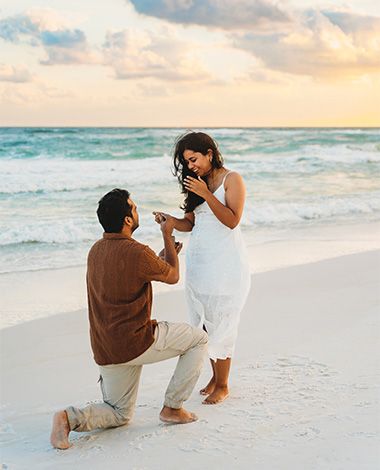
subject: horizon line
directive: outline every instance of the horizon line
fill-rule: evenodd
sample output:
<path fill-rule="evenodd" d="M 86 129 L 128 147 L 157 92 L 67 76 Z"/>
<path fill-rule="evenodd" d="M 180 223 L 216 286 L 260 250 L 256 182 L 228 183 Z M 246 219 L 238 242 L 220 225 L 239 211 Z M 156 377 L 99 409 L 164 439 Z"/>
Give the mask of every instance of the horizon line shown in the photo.
<path fill-rule="evenodd" d="M 94 125 L 81 125 L 77 126 L 73 125 L 57 125 L 59 126 L 43 125 L 34 126 L 26 125 L 0 125 L 0 129 L 15 129 L 19 128 L 34 129 L 40 128 L 53 129 L 61 128 L 60 129 L 70 128 L 97 129 L 189 129 L 187 130 L 196 129 L 380 129 L 380 124 L 378 125 L 368 126 L 199 126 L 126 126 L 106 126 L 102 125 L 98 126 Z"/>

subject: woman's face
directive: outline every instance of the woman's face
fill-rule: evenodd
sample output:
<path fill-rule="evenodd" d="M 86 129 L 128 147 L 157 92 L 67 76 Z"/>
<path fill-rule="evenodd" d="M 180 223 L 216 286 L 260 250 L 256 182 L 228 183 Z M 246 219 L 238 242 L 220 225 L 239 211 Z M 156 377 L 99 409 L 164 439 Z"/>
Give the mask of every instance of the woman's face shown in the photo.
<path fill-rule="evenodd" d="M 211 162 L 212 154 L 212 150 L 209 150 L 206 155 L 205 155 L 200 152 L 195 152 L 191 150 L 186 150 L 183 152 L 183 156 L 189 170 L 202 177 L 209 173 L 212 168 Z"/>

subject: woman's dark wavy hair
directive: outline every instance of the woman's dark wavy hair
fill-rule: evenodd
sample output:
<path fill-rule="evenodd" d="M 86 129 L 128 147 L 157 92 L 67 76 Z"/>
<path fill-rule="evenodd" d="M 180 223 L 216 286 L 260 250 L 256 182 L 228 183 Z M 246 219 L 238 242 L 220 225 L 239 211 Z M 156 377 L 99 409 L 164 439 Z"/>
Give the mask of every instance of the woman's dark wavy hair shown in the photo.
<path fill-rule="evenodd" d="M 199 152 L 206 155 L 210 148 L 212 151 L 212 159 L 211 164 L 213 168 L 222 168 L 224 161 L 216 142 L 208 135 L 202 132 L 197 132 L 189 131 L 177 138 L 174 150 L 174 161 L 173 159 L 174 169 L 173 173 L 177 178 L 182 192 L 185 196 L 184 203 L 180 206 L 186 213 L 191 212 L 199 205 L 204 202 L 204 199 L 194 193 L 187 190 L 184 185 L 184 181 L 187 176 L 198 177 L 195 173 L 189 170 L 183 155 L 185 150 L 191 150 L 195 152 Z M 203 177 L 202 179 L 207 182 L 207 177 Z"/>

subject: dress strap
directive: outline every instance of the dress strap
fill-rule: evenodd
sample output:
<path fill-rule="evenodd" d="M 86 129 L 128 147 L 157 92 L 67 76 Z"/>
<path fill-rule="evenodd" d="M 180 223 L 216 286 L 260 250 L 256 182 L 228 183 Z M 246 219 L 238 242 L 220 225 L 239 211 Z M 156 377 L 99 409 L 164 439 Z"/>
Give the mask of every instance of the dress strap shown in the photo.
<path fill-rule="evenodd" d="M 224 186 L 225 180 L 228 175 L 233 171 L 231 170 L 227 172 L 224 177 L 222 181 L 221 186 L 225 187 Z"/>

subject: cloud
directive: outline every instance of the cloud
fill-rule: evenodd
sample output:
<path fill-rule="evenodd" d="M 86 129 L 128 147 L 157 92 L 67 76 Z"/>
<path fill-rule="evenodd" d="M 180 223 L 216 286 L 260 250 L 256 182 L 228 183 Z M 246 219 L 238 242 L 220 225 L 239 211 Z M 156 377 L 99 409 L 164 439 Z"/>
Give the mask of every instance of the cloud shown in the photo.
<path fill-rule="evenodd" d="M 169 96 L 170 94 L 169 90 L 167 88 L 160 85 L 151 85 L 142 83 L 138 83 L 137 86 L 139 92 L 143 98 L 148 97 L 160 98 Z"/>
<path fill-rule="evenodd" d="M 294 82 L 294 78 L 291 75 L 272 70 L 268 70 L 267 68 L 259 66 L 255 66 L 257 67 L 252 67 L 246 75 L 238 78 L 236 81 L 243 84 L 248 82 L 254 82 L 264 84 L 275 85 L 286 86 Z"/>
<path fill-rule="evenodd" d="M 45 65 L 66 64 L 81 64 L 98 63 L 98 58 L 96 52 L 91 49 L 87 42 L 85 34 L 79 29 L 70 29 L 65 20 L 52 10 L 32 10 L 23 14 L 17 15 L 0 20 L 0 37 L 9 42 L 17 44 L 26 42 L 28 44 L 34 46 L 43 46 L 47 55 L 47 59 L 41 60 L 41 64 Z"/>
<path fill-rule="evenodd" d="M 332 23 L 338 25 L 345 33 L 350 34 L 358 34 L 360 35 L 366 32 L 379 32 L 380 18 L 362 15 L 355 14 L 351 12 L 345 11 L 321 11 L 325 16 L 329 18 Z"/>
<path fill-rule="evenodd" d="M 39 61 L 43 65 L 72 65 L 95 64 L 99 63 L 98 53 L 91 51 L 85 43 L 82 47 L 70 48 L 58 46 L 46 48 L 47 59 Z"/>
<path fill-rule="evenodd" d="M 0 20 L 0 37 L 7 41 L 15 43 L 19 43 L 26 39 L 30 40 L 33 46 L 37 43 L 32 39 L 39 40 L 41 32 L 46 31 L 57 31 L 67 29 L 68 26 L 65 20 L 53 10 L 49 9 L 34 9 L 28 11 L 24 14 L 20 14 Z"/>
<path fill-rule="evenodd" d="M 257 59 L 269 70 L 295 75 L 305 75 L 317 78 L 351 79 L 367 73 L 372 73 L 380 68 L 380 18 L 357 14 L 348 10 L 299 10 L 291 9 L 288 5 L 270 0 L 129 0 L 139 13 L 182 24 L 200 25 L 209 28 L 215 27 L 225 31 L 234 47 L 247 52 Z M 260 73 L 255 79 L 265 81 L 265 74 Z"/>
<path fill-rule="evenodd" d="M 10 82 L 17 83 L 24 83 L 32 81 L 32 77 L 26 67 L 22 66 L 15 66 L 4 64 L 0 64 L 0 81 Z"/>
<path fill-rule="evenodd" d="M 307 75 L 315 77 L 343 77 L 350 78 L 380 69 L 380 18 L 360 16 L 351 13 L 327 12 L 310 10 L 300 15 L 295 23 L 292 31 L 283 33 L 263 34 L 251 33 L 237 34 L 233 36 L 234 45 L 252 54 L 261 60 L 268 68 L 294 74 Z"/>
<path fill-rule="evenodd" d="M 273 28 L 276 23 L 281 24 L 288 23 L 290 19 L 287 13 L 277 5 L 274 1 L 268 0 L 129 0 L 138 12 L 147 15 L 167 20 L 171 22 L 185 24 L 192 24 L 225 29 L 264 29 Z"/>
<path fill-rule="evenodd" d="M 41 38 L 42 42 L 45 46 L 70 47 L 75 47 L 79 44 L 83 44 L 86 40 L 84 33 L 77 29 L 76 30 L 52 31 L 45 31 L 41 32 Z"/>
<path fill-rule="evenodd" d="M 181 81 L 201 81 L 209 79 L 209 75 L 193 54 L 193 49 L 190 44 L 182 41 L 169 29 L 164 29 L 158 32 L 135 30 L 126 30 L 115 32 L 108 32 L 103 49 L 104 59 L 104 65 L 109 65 L 114 69 L 116 78 L 121 79 L 152 78 Z"/>
<path fill-rule="evenodd" d="M 20 106 L 21 108 L 30 105 L 43 107 L 48 101 L 49 103 L 56 102 L 61 102 L 68 99 L 75 99 L 77 102 L 79 98 L 73 92 L 56 88 L 35 79 L 33 82 L 29 83 L 22 87 L 16 87 L 12 84 L 6 83 L 0 87 L 0 105 Z"/>
<path fill-rule="evenodd" d="M 41 60 L 41 64 L 46 65 L 69 64 L 96 64 L 100 62 L 100 55 L 88 45 L 86 38 L 83 32 L 79 30 L 72 30 L 70 31 L 45 32 L 41 35 L 41 39 L 48 57 L 46 60 Z"/>
<path fill-rule="evenodd" d="M 30 18 L 24 15 L 18 15 L 0 20 L 0 37 L 9 42 L 18 43 L 20 42 L 20 37 L 25 36 L 38 37 L 39 32 L 38 29 L 38 25 L 34 24 L 33 23 Z"/>

